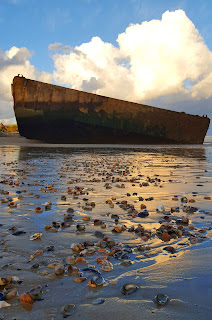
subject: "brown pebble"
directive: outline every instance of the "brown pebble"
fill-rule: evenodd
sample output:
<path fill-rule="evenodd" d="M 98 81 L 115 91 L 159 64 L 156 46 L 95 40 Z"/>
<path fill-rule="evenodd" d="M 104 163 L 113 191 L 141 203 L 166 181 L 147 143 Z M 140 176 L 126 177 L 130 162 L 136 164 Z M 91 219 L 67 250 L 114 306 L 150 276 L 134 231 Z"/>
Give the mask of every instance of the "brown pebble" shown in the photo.
<path fill-rule="evenodd" d="M 65 271 L 64 266 L 63 265 L 59 263 L 59 264 L 56 265 L 54 269 L 54 274 L 59 275 L 63 275 Z"/>

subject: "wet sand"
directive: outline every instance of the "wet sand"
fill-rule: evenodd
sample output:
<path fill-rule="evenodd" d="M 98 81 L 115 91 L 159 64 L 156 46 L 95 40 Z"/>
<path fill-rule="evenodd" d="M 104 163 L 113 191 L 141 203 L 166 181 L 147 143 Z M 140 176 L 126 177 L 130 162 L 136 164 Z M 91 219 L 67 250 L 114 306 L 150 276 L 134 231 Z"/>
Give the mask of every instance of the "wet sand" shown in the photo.
<path fill-rule="evenodd" d="M 8 202 L 0 203 L 0 219 L 1 262 L 0 277 L 17 276 L 23 282 L 15 284 L 19 295 L 27 292 L 36 285 L 42 285 L 43 291 L 41 302 L 36 300 L 31 311 L 26 311 L 21 305 L 17 296 L 7 301 L 12 306 L 0 309 L 0 315 L 7 319 L 62 319 L 61 309 L 65 304 L 74 303 L 75 309 L 71 319 L 91 319 L 99 317 L 103 319 L 210 319 L 211 315 L 212 281 L 211 272 L 212 199 L 212 146 L 209 138 L 204 146 L 130 146 L 63 146 L 48 145 L 17 137 L 2 137 L 0 141 L 0 181 L 1 199 L 8 199 L 14 202 L 17 207 L 11 208 Z M 109 261 L 113 264 L 113 269 L 109 272 L 102 271 L 96 261 L 99 256 L 97 243 L 101 240 L 94 235 L 96 231 L 102 232 L 104 236 L 116 241 L 122 249 L 128 246 L 131 251 L 127 259 L 118 259 L 113 256 L 108 256 Z M 75 264 L 87 279 L 84 283 L 74 283 L 75 278 L 68 273 L 65 258 L 74 254 L 76 259 L 79 255 L 70 248 L 74 244 L 82 244 L 86 241 L 91 241 L 96 251 L 93 256 L 83 255 L 88 262 L 86 265 Z M 158 229 L 166 222 L 165 215 L 170 219 L 169 224 L 178 231 L 176 221 L 183 218 L 188 219 L 188 224 L 182 226 L 184 234 L 172 237 L 167 242 L 159 236 Z M 82 269 L 90 264 L 100 271 L 105 282 L 102 287 L 90 288 L 88 283 L 92 275 Z M 45 226 L 50 225 L 54 221 L 61 225 L 69 207 L 74 208 L 74 215 L 69 228 L 59 228 L 54 232 L 45 230 Z M 134 284 L 139 288 L 127 297 L 121 293 L 121 287 L 128 282 Z M 164 307 L 158 307 L 153 298 L 159 293 L 168 295 L 169 301 Z M 65 274 L 57 277 L 49 266 L 61 262 L 65 267 Z M 132 227 L 137 228 L 141 223 L 147 235 L 128 231 Z M 42 233 L 42 240 L 30 241 L 30 236 L 36 233 Z M 17 236 L 12 234 L 12 226 L 27 233 Z M 141 209 L 141 204 L 145 205 L 149 215 L 144 218 L 137 216 L 146 209 Z M 100 305 L 93 305 L 91 301 L 101 297 L 106 301 Z M 96 218 L 106 224 L 106 228 L 93 224 Z M 115 227 L 122 228 L 124 225 L 127 229 L 117 234 L 112 231 Z M 184 211 L 187 206 L 197 208 L 192 214 Z M 176 250 L 173 254 L 163 249 L 170 245 Z M 77 224 L 85 225 L 85 231 L 77 231 Z M 163 204 L 166 212 L 159 212 L 155 209 Z M 32 257 L 39 249 L 44 252 L 38 257 Z M 45 210 L 46 201 L 52 202 L 49 210 Z M 112 213 L 119 216 L 118 223 L 112 218 Z M 127 266 L 122 265 L 123 260 L 128 260 L 131 264 Z M 173 207 L 179 207 L 179 212 L 170 212 Z M 75 187 L 84 188 L 81 195 Z M 35 213 L 38 206 L 42 209 L 42 213 Z M 50 246 L 54 246 L 54 251 L 45 250 Z M 88 204 L 95 201 L 95 208 Z M 181 201 L 184 196 L 188 202 Z M 90 221 L 82 220 L 88 216 Z M 144 251 L 138 250 L 140 245 Z M 8 196 L 3 191 L 9 191 Z M 36 263 L 38 268 L 32 268 Z"/>

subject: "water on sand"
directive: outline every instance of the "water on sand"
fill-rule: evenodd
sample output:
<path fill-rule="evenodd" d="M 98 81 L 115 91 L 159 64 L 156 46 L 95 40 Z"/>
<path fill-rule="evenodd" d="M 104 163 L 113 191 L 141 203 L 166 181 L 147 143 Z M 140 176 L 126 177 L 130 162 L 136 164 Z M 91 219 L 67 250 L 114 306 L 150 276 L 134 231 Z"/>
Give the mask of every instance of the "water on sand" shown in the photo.
<path fill-rule="evenodd" d="M 180 318 L 187 319 L 206 319 L 210 313 L 211 291 L 211 272 L 209 265 L 211 249 L 212 189 L 212 140 L 207 137 L 204 146 L 89 146 L 49 145 L 20 138 L 3 137 L 0 141 L 0 196 L 2 200 L 0 204 L 1 277 L 18 276 L 23 282 L 16 284 L 19 294 L 26 292 L 36 285 L 43 285 L 42 301 L 36 301 L 28 315 L 28 319 L 62 319 L 61 310 L 64 305 L 74 303 L 76 307 L 72 319 L 89 319 L 100 316 L 104 319 L 119 317 L 123 319 L 140 319 L 141 309 L 144 319 Z M 24 317 L 27 311 L 21 307 L 17 297 L 7 301 L 12 305 L 0 311 L 8 319 Z M 79 275 L 87 278 L 84 282 L 76 283 L 68 270 L 66 258 L 72 256 L 76 258 L 84 257 L 87 262 L 81 266 L 78 259 L 74 264 L 78 269 Z M 99 271 L 104 279 L 104 285 L 96 288 L 88 285 L 93 274 L 82 270 L 90 265 Z M 157 308 L 153 298 L 160 293 L 168 295 L 170 302 L 162 308 Z M 127 283 L 133 283 L 139 288 L 129 296 L 121 294 L 121 287 Z M 108 273 L 100 268 L 98 257 L 108 259 L 114 268 Z M 64 264 L 65 272 L 62 276 L 55 276 L 53 266 L 58 263 Z M 30 241 L 30 236 L 36 233 L 42 233 L 42 240 Z M 91 303 L 98 298 L 104 298 L 105 302 L 99 306 Z M 83 247 L 78 251 L 74 251 L 73 246 L 77 247 L 80 243 Z M 90 255 L 88 248 L 94 248 L 94 254 Z M 27 232 L 19 235 L 13 235 L 19 231 Z M 54 251 L 47 250 L 54 245 Z M 89 241 L 92 246 L 85 246 Z M 111 238 L 110 246 L 107 238 Z M 52 228 L 46 230 L 46 225 Z"/>

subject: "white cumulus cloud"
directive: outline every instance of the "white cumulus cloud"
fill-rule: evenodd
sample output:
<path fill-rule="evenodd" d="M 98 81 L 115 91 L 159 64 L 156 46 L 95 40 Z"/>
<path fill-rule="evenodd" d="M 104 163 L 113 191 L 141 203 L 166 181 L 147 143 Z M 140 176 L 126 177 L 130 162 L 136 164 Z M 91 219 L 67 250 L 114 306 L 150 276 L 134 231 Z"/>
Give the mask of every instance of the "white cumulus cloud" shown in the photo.
<path fill-rule="evenodd" d="M 23 74 L 27 78 L 35 79 L 40 80 L 46 82 L 51 82 L 51 74 L 44 72 L 38 72 L 36 68 L 31 64 L 29 60 L 31 56 L 30 51 L 26 48 L 18 48 L 14 46 L 7 51 L 0 51 L 0 75 L 1 73 L 0 82 L 0 121 L 3 119 L 10 119 L 14 118 L 13 105 L 11 90 L 11 84 L 14 76 L 19 74 Z"/>
<path fill-rule="evenodd" d="M 69 54 L 59 53 L 53 55 L 55 69 L 53 73 L 54 81 L 59 84 L 68 85 L 80 90 L 86 90 L 95 93 L 138 102 L 145 102 L 165 96 L 176 97 L 182 96 L 182 100 L 208 98 L 212 96 L 212 91 L 208 90 L 212 84 L 212 53 L 207 47 L 203 39 L 190 19 L 188 18 L 183 10 L 177 10 L 173 12 L 168 11 L 163 14 L 161 20 L 156 20 L 146 21 L 140 24 L 132 24 L 122 33 L 118 35 L 116 47 L 109 43 L 104 42 L 98 37 L 93 37 L 89 43 L 84 43 L 76 47 Z"/>

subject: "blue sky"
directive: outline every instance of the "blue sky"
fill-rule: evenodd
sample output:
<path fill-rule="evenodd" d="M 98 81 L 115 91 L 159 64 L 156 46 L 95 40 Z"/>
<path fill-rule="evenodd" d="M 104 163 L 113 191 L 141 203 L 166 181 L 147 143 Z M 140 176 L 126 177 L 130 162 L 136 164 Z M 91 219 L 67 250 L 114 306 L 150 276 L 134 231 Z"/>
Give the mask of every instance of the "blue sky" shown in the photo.
<path fill-rule="evenodd" d="M 74 59 L 73 54 L 67 62 L 67 56 L 74 48 L 79 47 L 83 44 L 90 43 L 93 37 L 99 37 L 102 41 L 91 45 L 102 46 L 106 43 L 110 44 L 114 47 L 119 49 L 121 43 L 116 41 L 119 35 L 124 33 L 127 27 L 131 24 L 137 24 L 141 25 L 144 21 L 161 20 L 163 14 L 167 11 L 174 12 L 179 9 L 183 10 L 185 14 L 184 21 L 187 26 L 191 20 L 199 34 L 203 39 L 209 53 L 212 51 L 212 0 L 198 1 L 184 0 L 180 1 L 170 0 L 78 0 L 0 0 L 0 47 L 3 55 L 13 47 L 21 48 L 25 47 L 31 55 L 31 58 L 26 52 L 21 54 L 22 64 L 29 60 L 31 66 L 36 69 L 35 77 L 40 79 L 38 73 L 43 71 L 52 75 L 51 82 L 74 87 L 81 89 L 85 88 L 89 91 L 89 85 L 99 82 L 96 86 L 100 90 L 96 93 L 105 93 L 112 96 L 117 95 L 117 91 L 111 91 L 111 95 L 109 88 L 105 91 L 101 91 L 99 88 L 104 86 L 101 79 L 97 77 L 95 72 L 90 74 L 90 78 L 83 79 L 75 83 L 73 80 L 67 81 L 67 75 L 61 75 L 61 63 L 64 63 L 64 68 L 74 63 Z M 155 106 L 166 107 L 169 105 L 176 109 L 178 104 L 184 101 L 184 105 L 189 106 L 191 111 L 193 101 L 184 97 L 179 99 L 179 93 L 172 90 L 166 95 L 164 90 L 161 95 L 155 95 L 145 96 L 144 101 Z M 198 102 L 196 101 L 194 109 L 198 113 L 197 105 L 201 102 L 203 111 L 210 112 L 211 94 L 206 99 L 199 95 Z M 49 44 L 59 43 L 63 46 L 69 46 L 69 52 L 62 50 L 53 51 L 48 49 Z M 2 110 L 5 114 L 7 97 L 2 95 Z M 188 79 L 184 78 L 184 84 L 187 89 L 190 85 L 190 75 Z M 202 78 L 206 71 L 199 72 L 198 79 Z M 139 101 L 136 94 L 131 100 Z M 4 116 L 9 119 L 11 112 Z M 190 25 L 191 30 L 196 38 L 194 30 Z M 4 118 L 3 115 L 0 110 L 0 118 Z M 200 40 L 193 40 L 196 45 Z M 193 75 L 196 82 L 198 77 Z M 0 103 L 1 101 L 1 88 L 0 90 Z M 114 59 L 117 59 L 117 52 Z M 202 59 L 201 54 L 198 59 Z M 205 51 L 204 47 L 201 52 Z M 10 78 L 7 82 L 11 82 Z M 130 96 L 125 98 L 130 99 Z"/>
<path fill-rule="evenodd" d="M 186 1 L 164 0 L 58 0 L 0 0 L 0 46 L 3 51 L 8 50 L 11 46 L 26 47 L 34 52 L 31 62 L 39 69 L 51 72 L 53 67 L 53 62 L 49 57 L 48 46 L 50 43 L 59 42 L 75 47 L 85 42 L 89 42 L 93 36 L 98 36 L 104 41 L 117 45 L 116 41 L 117 35 L 124 31 L 130 23 L 141 23 L 146 20 L 160 19 L 162 14 L 167 10 L 172 11 L 179 9 L 183 9 L 195 25 L 206 42 L 209 49 L 212 50 L 212 0 L 203 1 L 188 0 Z"/>

